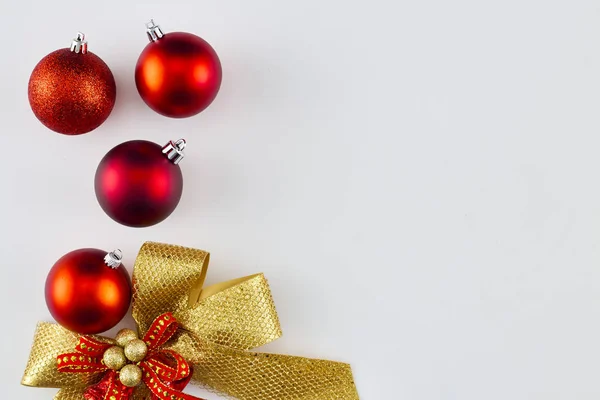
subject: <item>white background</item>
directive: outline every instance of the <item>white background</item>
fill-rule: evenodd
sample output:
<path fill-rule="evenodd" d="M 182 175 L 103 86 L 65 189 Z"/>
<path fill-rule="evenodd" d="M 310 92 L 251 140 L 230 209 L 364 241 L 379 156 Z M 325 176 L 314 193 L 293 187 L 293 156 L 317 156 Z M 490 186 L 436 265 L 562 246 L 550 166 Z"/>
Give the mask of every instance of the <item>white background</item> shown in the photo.
<path fill-rule="evenodd" d="M 43 287 L 48 269 L 62 254 L 80 247 L 122 248 L 129 269 L 142 242 L 153 240 L 207 249 L 212 253 L 209 284 L 262 271 L 270 280 L 285 336 L 264 350 L 350 362 L 362 399 L 453 400 L 598 399 L 600 366 L 600 4 L 595 0 L 418 1 L 266 0 L 240 1 L 1 1 L 0 6 L 0 129 L 3 147 L 0 174 L 2 347 L 0 378 L 3 399 L 51 399 L 54 390 L 19 387 L 37 320 L 52 320 L 44 303 Z M 163 142 L 181 137 L 188 139 L 187 157 L 182 164 L 186 188 L 180 206 L 168 220 L 148 229 L 133 229 L 117 225 L 102 212 L 95 199 L 92 180 L 98 161 L 111 147 L 133 138 Z M 30 71 L 45 54 L 68 45 L 78 29 L 86 33 L 90 49 L 109 63 L 119 87 L 115 109 L 105 124 L 92 133 L 77 137 L 60 136 L 43 127 L 32 114 L 26 96 Z M 219 53 L 225 71 L 222 89 L 214 104 L 199 116 L 183 120 L 165 119 L 147 108 L 135 90 L 133 74 L 137 57 L 147 42 L 143 24 L 153 16 L 165 31 L 190 31 L 207 39 Z"/>

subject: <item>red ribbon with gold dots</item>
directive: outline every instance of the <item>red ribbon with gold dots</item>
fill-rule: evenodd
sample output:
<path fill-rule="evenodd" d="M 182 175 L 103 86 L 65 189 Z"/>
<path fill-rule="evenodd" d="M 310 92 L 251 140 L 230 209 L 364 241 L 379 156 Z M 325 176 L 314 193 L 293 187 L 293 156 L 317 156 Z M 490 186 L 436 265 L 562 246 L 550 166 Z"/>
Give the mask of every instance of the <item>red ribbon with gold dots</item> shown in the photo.
<path fill-rule="evenodd" d="M 100 342 L 91 337 L 82 336 L 79 340 L 74 352 L 62 354 L 57 357 L 57 367 L 60 372 L 70 372 L 74 373 L 93 372 L 97 372 L 107 370 L 106 366 L 102 362 L 102 358 L 104 351 L 113 346 L 111 344 Z"/>

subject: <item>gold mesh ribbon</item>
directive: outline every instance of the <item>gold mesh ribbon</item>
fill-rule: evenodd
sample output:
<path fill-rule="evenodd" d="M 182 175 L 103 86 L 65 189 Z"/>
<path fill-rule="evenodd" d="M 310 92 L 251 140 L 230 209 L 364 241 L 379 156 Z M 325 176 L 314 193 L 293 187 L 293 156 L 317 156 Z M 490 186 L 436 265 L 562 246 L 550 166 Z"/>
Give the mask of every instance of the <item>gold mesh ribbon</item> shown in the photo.
<path fill-rule="evenodd" d="M 29 360 L 21 383 L 26 386 L 45 387 L 56 387 L 54 388 L 66 387 L 83 388 L 98 381 L 103 373 L 77 374 L 66 374 L 58 371 L 56 363 L 56 357 L 61 354 L 72 352 L 78 341 L 79 335 L 71 332 L 54 323 L 42 323 L 38 323 L 34 339 L 34 343 L 32 347 Z"/>
<path fill-rule="evenodd" d="M 250 350 L 277 339 L 282 333 L 268 283 L 262 273 L 203 288 L 210 255 L 205 251 L 164 244 L 147 242 L 142 247 L 134 265 L 133 282 L 133 316 L 141 333 L 145 332 L 156 316 L 166 312 L 173 312 L 181 327 L 174 340 L 165 347 L 180 353 L 193 367 L 194 373 L 192 382 L 227 397 L 243 400 L 355 400 L 359 399 L 353 380 L 350 365 L 342 363 L 291 356 L 259 353 Z M 54 400 L 81 400 L 84 387 L 99 380 L 98 374 L 65 374 L 57 372 L 55 361 L 57 355 L 74 349 L 78 336 L 54 324 L 39 324 L 31 354 L 22 383 L 29 386 L 62 387 Z M 149 398 L 143 387 L 138 387 L 133 397 L 138 400 Z"/>

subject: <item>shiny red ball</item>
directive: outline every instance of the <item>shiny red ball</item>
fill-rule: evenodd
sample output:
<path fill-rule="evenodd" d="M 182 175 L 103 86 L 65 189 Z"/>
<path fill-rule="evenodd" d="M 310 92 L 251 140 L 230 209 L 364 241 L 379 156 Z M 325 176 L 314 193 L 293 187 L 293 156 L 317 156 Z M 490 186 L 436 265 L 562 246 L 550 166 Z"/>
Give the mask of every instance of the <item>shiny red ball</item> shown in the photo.
<path fill-rule="evenodd" d="M 101 250 L 88 248 L 73 251 L 65 255 L 56 262 L 48 274 L 45 286 L 45 296 L 47 305 L 52 315 L 58 323 L 67 329 L 82 334 L 95 334 L 103 332 L 112 328 L 124 317 L 129 308 L 132 293 L 130 279 L 126 270 L 122 265 L 114 269 L 106 265 L 104 261 L 107 252 Z"/>
<path fill-rule="evenodd" d="M 115 221 L 127 226 L 136 227 L 146 227 L 159 223 L 168 217 L 176 208 L 180 200 L 183 189 L 183 177 L 180 167 L 172 163 L 163 155 L 161 146 L 152 142 L 141 140 L 135 140 L 120 144 L 108 152 L 98 166 L 95 177 L 95 190 L 98 201 L 103 210 Z"/>
<path fill-rule="evenodd" d="M 196 115 L 210 105 L 215 98 L 220 88 L 222 77 L 222 70 L 219 58 L 213 48 L 203 39 L 193 34 L 181 32 L 168 33 L 158 40 L 147 45 L 138 60 L 135 73 L 135 79 L 138 90 L 142 98 L 151 109 L 165 116 L 176 118 L 183 118 Z"/>
<path fill-rule="evenodd" d="M 109 68 L 103 60 L 91 52 L 85 54 L 72 52 L 68 49 L 63 49 L 52 52 L 42 59 L 33 70 L 29 81 L 28 94 L 30 105 L 37 118 L 48 128 L 59 133 L 67 135 L 78 135 L 92 131 L 102 124 L 109 116 L 114 106 L 116 97 L 116 86 L 114 78 Z"/>

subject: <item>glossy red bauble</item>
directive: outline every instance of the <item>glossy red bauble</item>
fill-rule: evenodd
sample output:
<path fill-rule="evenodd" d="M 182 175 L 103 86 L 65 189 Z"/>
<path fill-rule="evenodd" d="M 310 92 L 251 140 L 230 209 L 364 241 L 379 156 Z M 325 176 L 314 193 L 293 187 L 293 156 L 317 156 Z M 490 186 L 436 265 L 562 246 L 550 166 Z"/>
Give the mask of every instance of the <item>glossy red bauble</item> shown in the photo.
<path fill-rule="evenodd" d="M 112 328 L 124 317 L 128 310 L 132 294 L 130 278 L 125 268 L 121 265 L 114 268 L 108 266 L 105 262 L 107 252 L 96 249 L 79 249 L 66 254 L 55 263 L 48 275 L 45 286 L 45 296 L 47 305 L 52 315 L 58 323 L 67 329 L 82 334 L 95 334 L 103 332 Z"/>
<path fill-rule="evenodd" d="M 34 69 L 29 80 L 28 95 L 31 108 L 38 119 L 48 128 L 59 133 L 67 135 L 78 135 L 92 131 L 102 124 L 109 116 L 114 106 L 116 97 L 116 84 L 111 71 L 103 60 L 91 52 L 75 52 L 68 48 L 55 51 L 43 58 Z"/>
<path fill-rule="evenodd" d="M 214 49 L 203 39 L 193 34 L 181 32 L 175 32 L 166 34 L 147 45 L 138 59 L 135 74 L 137 88 L 142 98 L 151 109 L 165 116 L 177 118 L 189 117 L 199 113 L 209 106 L 216 96 L 220 88 L 222 77 L 222 71 L 220 61 Z"/>
<path fill-rule="evenodd" d="M 97 169 L 95 177 L 95 188 L 96 196 L 101 207 L 113 220 L 127 226 L 136 227 L 146 227 L 159 223 L 168 217 L 176 208 L 180 200 L 183 189 L 183 177 L 180 167 L 171 161 L 159 144 L 142 140 L 135 140 L 120 144 L 109 151 L 101 161 Z"/>

